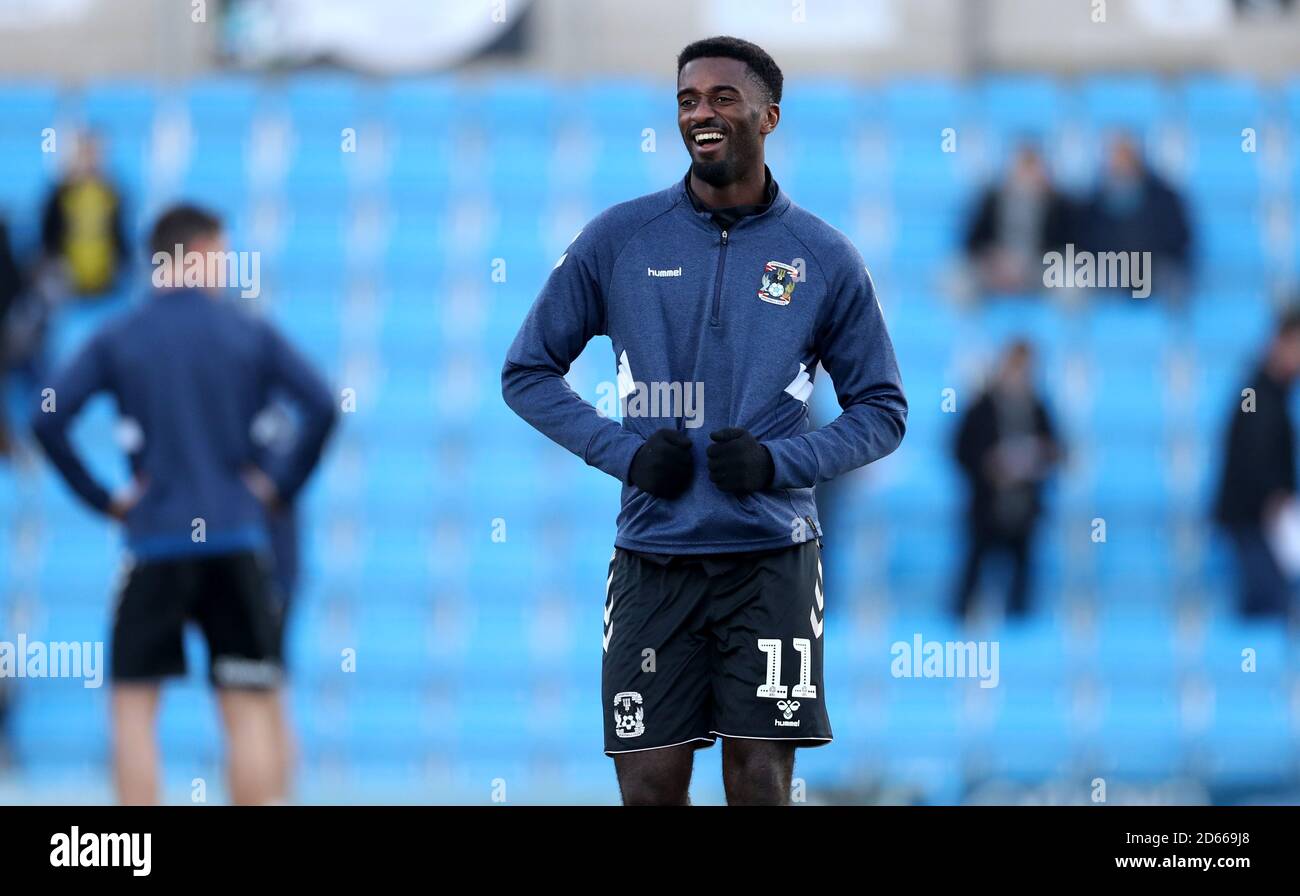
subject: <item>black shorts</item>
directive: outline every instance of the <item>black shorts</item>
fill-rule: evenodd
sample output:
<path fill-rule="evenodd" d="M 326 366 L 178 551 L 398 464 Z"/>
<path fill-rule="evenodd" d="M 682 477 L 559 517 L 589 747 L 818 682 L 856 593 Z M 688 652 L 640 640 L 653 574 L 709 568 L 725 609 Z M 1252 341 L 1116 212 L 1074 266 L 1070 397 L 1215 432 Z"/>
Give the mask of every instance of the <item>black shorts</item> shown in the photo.
<path fill-rule="evenodd" d="M 184 631 L 187 622 L 196 622 L 203 634 L 209 650 L 209 678 L 214 687 L 257 690 L 278 687 L 283 675 L 281 652 L 283 601 L 279 598 L 268 558 L 251 550 L 225 554 L 144 561 L 129 561 L 114 613 L 110 663 L 113 682 L 151 681 L 185 674 Z"/>
<path fill-rule="evenodd" d="M 832 740 L 823 683 L 823 642 L 824 610 L 819 542 L 812 541 L 762 554 L 678 556 L 665 563 L 620 548 L 614 552 L 607 582 L 602 679 L 605 751 L 609 755 L 692 743 L 699 747 L 712 745 L 717 736 L 797 742 L 801 746 L 817 746 Z"/>

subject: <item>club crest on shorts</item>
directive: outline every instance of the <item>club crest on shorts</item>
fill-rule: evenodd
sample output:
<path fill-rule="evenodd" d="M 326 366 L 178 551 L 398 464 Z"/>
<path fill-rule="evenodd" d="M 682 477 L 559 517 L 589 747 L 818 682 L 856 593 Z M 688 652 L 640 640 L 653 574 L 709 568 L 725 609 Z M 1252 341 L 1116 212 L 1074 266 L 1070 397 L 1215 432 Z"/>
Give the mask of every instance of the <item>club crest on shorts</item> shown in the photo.
<path fill-rule="evenodd" d="M 764 302 L 784 306 L 790 303 L 798 278 L 798 270 L 793 266 L 777 261 L 770 261 L 765 264 L 761 284 L 758 290 L 758 297 Z"/>
<path fill-rule="evenodd" d="M 617 736 L 621 738 L 631 738 L 639 736 L 645 732 L 643 698 L 638 692 L 621 692 L 614 697 L 614 725 Z"/>

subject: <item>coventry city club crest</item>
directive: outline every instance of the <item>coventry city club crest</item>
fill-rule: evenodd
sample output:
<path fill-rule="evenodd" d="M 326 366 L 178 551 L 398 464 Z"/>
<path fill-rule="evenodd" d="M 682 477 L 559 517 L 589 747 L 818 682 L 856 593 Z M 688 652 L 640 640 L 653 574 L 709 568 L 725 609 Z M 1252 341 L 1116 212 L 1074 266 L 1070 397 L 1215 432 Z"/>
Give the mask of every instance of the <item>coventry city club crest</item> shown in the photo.
<path fill-rule="evenodd" d="M 621 738 L 630 738 L 639 736 L 645 732 L 644 719 L 644 711 L 642 697 L 638 692 L 621 692 L 614 697 L 614 721 L 615 733 Z"/>
<path fill-rule="evenodd" d="M 789 305 L 797 282 L 798 274 L 797 269 L 789 265 L 775 261 L 770 261 L 765 264 L 761 285 L 758 291 L 758 296 L 762 301 L 778 305 Z"/>

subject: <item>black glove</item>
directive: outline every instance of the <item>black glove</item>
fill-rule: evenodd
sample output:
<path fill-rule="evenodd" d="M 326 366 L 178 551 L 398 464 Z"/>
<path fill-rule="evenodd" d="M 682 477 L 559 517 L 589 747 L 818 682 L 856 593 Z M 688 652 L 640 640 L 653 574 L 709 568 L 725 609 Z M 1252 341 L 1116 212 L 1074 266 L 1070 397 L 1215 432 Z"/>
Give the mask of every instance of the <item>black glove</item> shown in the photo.
<path fill-rule="evenodd" d="M 770 486 L 774 477 L 774 463 L 770 453 L 752 434 L 741 428 L 730 427 L 712 433 L 710 437 L 713 443 L 707 449 L 710 478 L 723 492 L 746 493 L 763 490 Z"/>
<path fill-rule="evenodd" d="M 682 432 L 664 428 L 653 433 L 635 454 L 630 465 L 628 479 L 629 483 L 654 496 L 671 500 L 681 495 L 690 485 L 694 470 L 690 439 Z"/>

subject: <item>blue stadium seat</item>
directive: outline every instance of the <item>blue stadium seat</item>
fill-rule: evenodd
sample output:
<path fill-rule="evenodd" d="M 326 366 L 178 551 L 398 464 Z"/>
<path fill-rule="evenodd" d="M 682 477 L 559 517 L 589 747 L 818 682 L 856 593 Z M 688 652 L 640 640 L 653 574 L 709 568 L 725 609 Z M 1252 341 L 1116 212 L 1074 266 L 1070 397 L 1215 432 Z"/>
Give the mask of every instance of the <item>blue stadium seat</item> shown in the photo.
<path fill-rule="evenodd" d="M 1249 79 L 1211 75 L 1201 75 L 1188 77 L 1182 84 L 1182 106 L 1190 126 L 1196 131 L 1227 131 L 1239 140 L 1241 129 L 1249 127 L 1259 129 L 1262 123 L 1268 121 L 1269 103 L 1257 83 Z"/>
<path fill-rule="evenodd" d="M 1154 76 L 1128 75 L 1124 76 L 1095 76 L 1087 78 L 1080 87 L 1079 97 L 1086 124 L 1093 129 L 1130 131 L 1138 134 L 1144 134 L 1170 120 L 1176 113 L 1178 103 L 1164 84 Z"/>
<path fill-rule="evenodd" d="M 601 80 L 565 89 L 557 114 L 565 127 L 584 141 L 604 141 L 604 152 L 611 155 L 630 156 L 639 152 L 647 129 L 653 129 L 657 151 L 675 151 L 679 143 L 674 95 L 675 85 L 637 80 Z"/>
<path fill-rule="evenodd" d="M 559 122 L 557 91 L 533 78 L 510 76 L 501 76 L 471 86 L 459 111 L 461 124 L 477 128 L 493 139 L 508 134 L 526 134 L 544 141 L 554 134 Z M 587 121 L 600 121 L 598 116 Z"/>
<path fill-rule="evenodd" d="M 444 134 L 460 102 L 461 86 L 455 79 L 446 77 L 410 77 L 393 79 L 382 86 L 376 99 L 376 108 L 380 118 L 395 133 Z"/>
<path fill-rule="evenodd" d="M 937 128 L 956 127 L 974 113 L 969 104 L 969 98 L 962 88 L 945 79 L 905 79 L 891 82 L 884 87 L 882 99 L 882 110 L 889 120 L 906 125 L 927 125 L 936 128 L 934 136 L 938 140 Z"/>
<path fill-rule="evenodd" d="M 984 78 L 976 88 L 979 118 L 982 125 L 996 129 L 1007 142 L 1017 142 L 1021 139 L 1040 139 L 1053 135 L 1072 114 L 1071 98 L 1054 79 L 1043 76 L 998 75 Z"/>
<path fill-rule="evenodd" d="M 873 114 L 879 112 L 871 96 L 842 81 L 799 80 L 786 80 L 783 91 L 781 127 L 791 134 L 796 134 L 817 144 L 830 135 L 841 136 L 851 142 Z"/>

